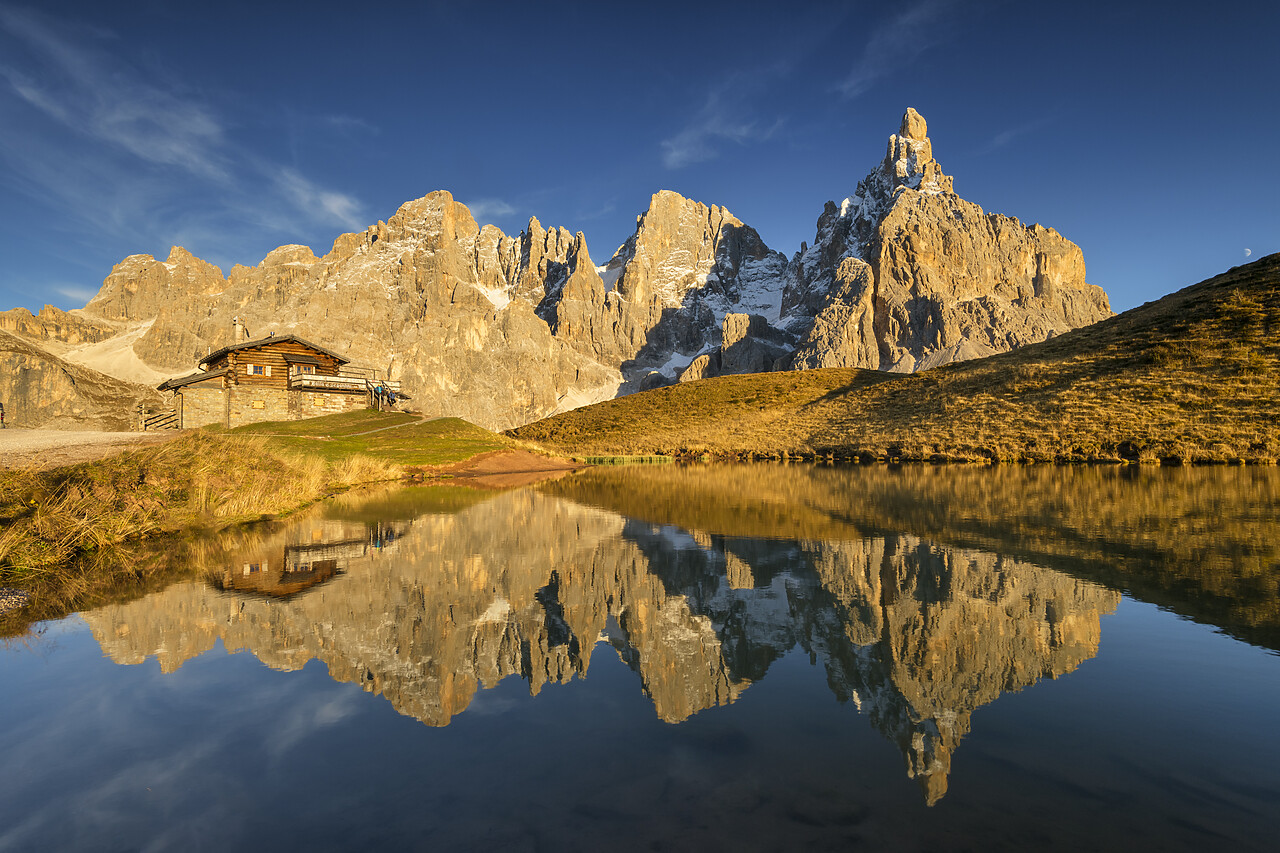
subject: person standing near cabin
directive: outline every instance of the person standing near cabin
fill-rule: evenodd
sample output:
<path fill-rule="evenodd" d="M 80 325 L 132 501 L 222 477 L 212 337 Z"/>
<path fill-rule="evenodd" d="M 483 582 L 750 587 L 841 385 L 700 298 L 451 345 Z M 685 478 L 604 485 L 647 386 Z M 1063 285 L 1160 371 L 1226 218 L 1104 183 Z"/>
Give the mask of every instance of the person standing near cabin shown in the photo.
<path fill-rule="evenodd" d="M 2 402 L 0 402 L 0 429 L 7 428 L 5 422 L 5 416 L 4 407 Z"/>

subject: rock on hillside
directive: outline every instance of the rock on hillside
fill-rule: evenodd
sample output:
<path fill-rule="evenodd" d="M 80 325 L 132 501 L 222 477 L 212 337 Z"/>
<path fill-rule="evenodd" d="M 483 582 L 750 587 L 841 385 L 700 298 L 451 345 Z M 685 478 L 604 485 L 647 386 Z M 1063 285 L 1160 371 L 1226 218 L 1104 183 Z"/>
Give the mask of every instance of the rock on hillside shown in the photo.
<path fill-rule="evenodd" d="M 652 197 L 634 232 L 603 266 L 594 265 L 583 233 L 543 226 L 535 217 L 516 237 L 476 223 L 468 209 L 443 190 L 404 204 L 395 215 L 363 232 L 341 235 L 322 258 L 304 246 L 280 246 L 254 267 L 234 266 L 228 274 L 176 246 L 164 261 L 136 254 L 117 265 L 84 310 L 42 320 L 0 318 L 18 334 L 51 350 L 75 336 L 106 334 L 116 326 L 110 369 L 125 379 L 189 371 L 207 352 L 232 342 L 232 317 L 240 317 L 251 333 L 296 333 L 400 380 L 416 407 L 433 414 L 460 416 L 491 429 L 506 428 L 623 393 L 723 373 L 850 365 L 906 372 L 1010 349 L 1110 316 L 1106 294 L 1085 282 L 1081 250 L 1054 231 L 992 214 L 958 197 L 934 157 L 924 118 L 909 109 L 882 162 L 840 206 L 828 201 L 814 241 L 789 260 L 728 211 L 661 190 Z"/>
<path fill-rule="evenodd" d="M 37 315 L 24 308 L 17 308 L 0 313 L 0 330 L 8 331 L 25 339 L 53 344 L 76 345 L 98 343 L 116 336 L 120 330 L 117 325 L 91 319 L 78 312 L 67 312 L 47 304 Z"/>
<path fill-rule="evenodd" d="M 161 395 L 149 387 L 127 382 L 66 361 L 33 344 L 6 331 L 0 331 L 0 401 L 5 405 L 6 425 L 27 428 L 99 428 L 126 432 L 137 424 L 136 410 L 139 403 L 158 408 L 162 403 Z"/>

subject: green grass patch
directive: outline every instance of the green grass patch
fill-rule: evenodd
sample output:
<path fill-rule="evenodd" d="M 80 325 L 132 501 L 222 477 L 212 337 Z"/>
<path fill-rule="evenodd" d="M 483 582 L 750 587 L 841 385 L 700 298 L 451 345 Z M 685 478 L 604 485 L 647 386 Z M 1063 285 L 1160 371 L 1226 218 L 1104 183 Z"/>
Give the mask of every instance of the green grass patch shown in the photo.
<path fill-rule="evenodd" d="M 263 422 L 236 427 L 228 432 L 232 434 L 251 435 L 270 435 L 333 438 L 358 434 L 419 421 L 419 416 L 400 412 L 380 412 L 369 409 L 295 421 Z"/>
<path fill-rule="evenodd" d="M 335 463 L 352 455 L 363 455 L 391 464 L 415 468 L 439 466 L 462 461 L 481 453 L 513 447 L 516 442 L 457 418 L 439 418 L 423 422 L 418 416 L 401 413 L 381 413 L 370 410 L 321 417 L 300 421 L 266 422 L 234 428 L 229 434 L 262 436 L 273 448 Z"/>
<path fill-rule="evenodd" d="M 284 450 L 301 453 L 328 461 L 336 461 L 352 455 L 364 455 L 387 463 L 414 468 L 438 466 L 466 460 L 478 454 L 513 447 L 512 441 L 457 418 L 443 418 L 424 422 L 419 422 L 363 435 L 305 435 L 267 438 L 270 445 Z"/>

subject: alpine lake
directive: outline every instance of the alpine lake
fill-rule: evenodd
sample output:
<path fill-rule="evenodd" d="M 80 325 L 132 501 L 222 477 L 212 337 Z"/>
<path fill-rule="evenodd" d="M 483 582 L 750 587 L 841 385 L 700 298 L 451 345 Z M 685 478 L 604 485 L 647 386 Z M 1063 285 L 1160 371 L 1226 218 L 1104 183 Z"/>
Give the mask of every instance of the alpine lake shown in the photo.
<path fill-rule="evenodd" d="M 0 850 L 1125 850 L 1275 850 L 1280 833 L 1280 478 L 1277 468 L 1026 467 L 829 467 L 758 464 L 595 468 L 535 484 L 501 488 L 422 486 L 349 493 L 279 522 L 134 546 L 127 559 L 167 561 L 170 579 L 58 621 L 43 622 L 0 646 Z"/>

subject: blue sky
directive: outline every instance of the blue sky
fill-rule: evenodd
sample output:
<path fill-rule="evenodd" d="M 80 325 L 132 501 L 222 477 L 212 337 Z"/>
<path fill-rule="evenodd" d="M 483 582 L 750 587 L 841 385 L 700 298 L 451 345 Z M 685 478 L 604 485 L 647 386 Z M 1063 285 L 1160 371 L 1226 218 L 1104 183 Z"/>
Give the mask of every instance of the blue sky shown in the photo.
<path fill-rule="evenodd" d="M 175 243 L 223 267 L 255 264 L 277 244 L 304 243 L 323 255 L 337 235 L 390 217 L 402 202 L 442 188 L 511 235 L 530 218 L 584 232 L 596 263 L 606 261 L 659 188 L 728 208 L 788 256 L 810 240 L 825 200 L 841 200 L 878 161 L 906 106 L 916 107 L 928 121 L 935 153 L 959 194 L 989 210 L 1050 226 L 1082 246 L 1090 277 L 1121 311 L 1280 248 L 1280 52 L 1274 48 L 1280 4 L 953 2 L 766 4 L 307 3 L 155 2 L 13 4 L 0 0 L 0 307 L 81 307 L 118 260 L 134 252 L 164 256 Z"/>

